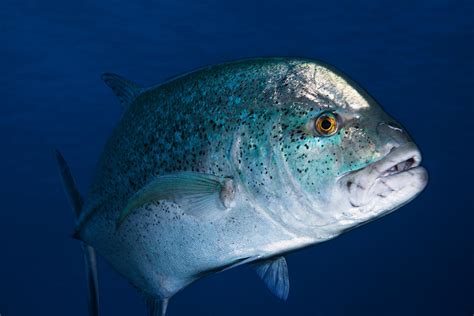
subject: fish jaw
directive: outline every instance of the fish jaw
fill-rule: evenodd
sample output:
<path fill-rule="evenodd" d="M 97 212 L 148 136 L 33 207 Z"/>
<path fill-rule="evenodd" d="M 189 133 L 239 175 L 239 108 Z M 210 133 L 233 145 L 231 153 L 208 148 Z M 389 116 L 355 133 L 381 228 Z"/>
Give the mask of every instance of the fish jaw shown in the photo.
<path fill-rule="evenodd" d="M 416 145 L 412 142 L 406 143 L 392 148 L 390 152 L 381 159 L 361 169 L 349 173 L 338 179 L 338 186 L 336 187 L 335 198 L 338 202 L 338 209 L 346 209 L 339 214 L 339 220 L 349 225 L 358 225 L 387 214 L 401 207 L 414 199 L 417 195 L 421 193 L 428 183 L 428 174 L 425 168 L 420 166 L 421 160 L 421 154 Z"/>

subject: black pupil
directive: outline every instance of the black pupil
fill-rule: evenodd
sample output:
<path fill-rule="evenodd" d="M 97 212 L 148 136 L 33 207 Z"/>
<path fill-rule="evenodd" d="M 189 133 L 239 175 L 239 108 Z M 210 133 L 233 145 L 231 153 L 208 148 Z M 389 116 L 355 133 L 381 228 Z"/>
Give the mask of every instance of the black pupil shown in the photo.
<path fill-rule="evenodd" d="M 321 126 L 323 130 L 327 130 L 331 128 L 332 124 L 330 120 L 326 118 L 321 122 Z"/>

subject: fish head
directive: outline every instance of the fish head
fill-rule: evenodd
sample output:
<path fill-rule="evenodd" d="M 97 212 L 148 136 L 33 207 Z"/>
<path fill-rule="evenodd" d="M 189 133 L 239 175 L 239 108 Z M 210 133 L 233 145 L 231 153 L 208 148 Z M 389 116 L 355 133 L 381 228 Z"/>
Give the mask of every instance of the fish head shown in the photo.
<path fill-rule="evenodd" d="M 325 225 L 332 227 L 338 233 L 392 212 L 415 198 L 426 186 L 428 178 L 426 170 L 420 166 L 421 160 L 420 151 L 405 129 L 382 109 L 376 101 L 353 81 L 331 66 L 309 63 L 301 66 L 295 76 L 291 77 L 286 85 L 293 89 L 293 98 L 286 99 L 286 105 L 279 119 L 282 127 L 280 140 L 277 145 L 282 157 L 281 169 L 287 173 L 288 181 L 299 194 L 301 209 L 306 209 L 306 216 L 299 216 L 309 225 Z"/>

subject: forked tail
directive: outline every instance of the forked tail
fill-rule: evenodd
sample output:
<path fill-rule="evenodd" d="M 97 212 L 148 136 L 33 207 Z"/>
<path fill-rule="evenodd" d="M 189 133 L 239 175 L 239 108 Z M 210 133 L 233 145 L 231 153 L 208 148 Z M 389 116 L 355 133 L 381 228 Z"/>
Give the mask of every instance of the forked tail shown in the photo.
<path fill-rule="evenodd" d="M 94 248 L 81 241 L 84 254 L 88 288 L 88 298 L 89 316 L 99 316 L 99 311 L 98 280 L 97 273 L 96 256 Z M 73 177 L 65 160 L 59 151 L 55 149 L 55 155 L 64 189 L 74 210 L 76 219 L 79 217 L 83 207 L 83 200 L 77 188 Z"/>

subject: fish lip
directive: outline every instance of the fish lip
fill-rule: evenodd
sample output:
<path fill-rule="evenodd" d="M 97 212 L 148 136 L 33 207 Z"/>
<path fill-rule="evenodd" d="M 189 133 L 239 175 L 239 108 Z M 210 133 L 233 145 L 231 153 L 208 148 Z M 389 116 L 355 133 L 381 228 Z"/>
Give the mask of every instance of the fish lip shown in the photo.
<path fill-rule="evenodd" d="M 350 171 L 339 176 L 337 181 L 342 181 L 345 179 L 352 178 L 357 175 L 364 175 L 369 180 L 375 181 L 378 178 L 386 177 L 406 171 L 420 166 L 422 161 L 422 157 L 420 152 L 415 143 L 411 142 L 406 143 L 398 146 L 393 146 L 388 154 L 387 154 L 380 159 L 365 166 L 359 169 Z M 404 166 L 410 168 L 402 168 L 402 170 L 394 170 L 397 172 L 391 172 L 390 169 L 410 159 L 414 159 Z"/>
<path fill-rule="evenodd" d="M 420 166 L 422 160 L 420 151 L 413 142 L 408 142 L 394 147 L 385 155 L 380 159 L 362 168 L 345 175 L 339 181 L 339 189 L 342 194 L 347 197 L 348 206 L 350 210 L 345 217 L 357 220 L 361 220 L 370 215 L 375 216 L 381 216 L 397 209 L 410 201 L 423 190 L 427 183 L 428 179 L 428 175 L 426 169 Z"/>
<path fill-rule="evenodd" d="M 365 168 L 369 168 L 377 173 L 376 179 L 380 178 L 384 178 L 403 173 L 420 166 L 422 161 L 422 157 L 420 152 L 417 146 L 413 142 L 409 142 L 398 146 L 393 147 L 388 154 L 387 154 L 381 159 L 373 163 Z"/>

